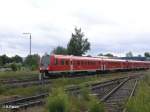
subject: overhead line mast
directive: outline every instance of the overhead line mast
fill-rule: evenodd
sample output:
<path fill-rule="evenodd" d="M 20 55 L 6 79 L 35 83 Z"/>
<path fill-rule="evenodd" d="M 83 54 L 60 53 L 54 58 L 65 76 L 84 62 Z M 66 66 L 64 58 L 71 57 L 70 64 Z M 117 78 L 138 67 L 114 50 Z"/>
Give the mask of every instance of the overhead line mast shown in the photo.
<path fill-rule="evenodd" d="M 31 39 L 31 33 L 27 32 L 22 34 L 27 35 L 29 35 L 30 42 L 29 55 L 31 55 L 31 41 L 32 37 Z"/>

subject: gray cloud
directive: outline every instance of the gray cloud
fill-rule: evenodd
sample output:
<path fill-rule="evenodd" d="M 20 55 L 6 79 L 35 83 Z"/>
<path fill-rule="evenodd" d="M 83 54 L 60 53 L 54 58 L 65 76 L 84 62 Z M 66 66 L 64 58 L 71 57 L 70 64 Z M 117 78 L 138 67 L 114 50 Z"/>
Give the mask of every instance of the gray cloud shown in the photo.
<path fill-rule="evenodd" d="M 80 23 L 84 25 L 84 24 L 91 25 L 105 25 L 103 24 L 110 25 L 117 25 L 117 23 L 116 22 L 111 20 L 111 19 L 106 18 L 103 14 L 101 16 L 97 15 L 97 13 L 91 11 L 87 11 L 83 9 L 84 10 L 82 10 L 78 12 L 73 13 L 72 16 L 76 17 Z"/>
<path fill-rule="evenodd" d="M 125 3 L 123 4 L 117 1 L 101 1 L 97 0 L 91 1 L 79 1 L 81 0 L 73 1 L 68 0 L 58 1 L 59 0 L 54 1 L 48 0 L 44 1 L 38 0 L 29 0 L 20 2 L 19 0 L 15 0 L 9 5 L 7 0 L 0 3 L 0 11 L 1 15 L 0 22 L 0 55 L 5 53 L 11 56 L 17 54 L 24 56 L 28 54 L 29 50 L 29 40 L 28 36 L 22 35 L 23 32 L 32 32 L 32 49 L 33 53 L 43 54 L 46 52 L 50 53 L 52 49 L 59 45 L 66 47 L 69 40 L 73 31 L 75 26 L 81 27 L 84 33 L 86 38 L 88 38 L 91 43 L 91 50 L 86 54 L 98 55 L 96 54 L 110 52 L 119 55 L 121 55 L 129 51 L 135 52 L 135 54 L 142 53 L 145 51 L 150 51 L 149 43 L 150 41 L 150 25 L 148 11 L 145 7 L 141 8 L 139 13 L 139 6 L 134 2 L 129 5 L 130 1 L 126 0 L 127 4 Z M 130 5 L 128 10 L 125 8 Z M 142 3 L 137 3 L 140 5 Z M 9 10 L 12 9 L 12 12 Z M 119 5 L 115 5 L 118 3 Z M 134 8 L 131 6 L 135 6 Z"/>

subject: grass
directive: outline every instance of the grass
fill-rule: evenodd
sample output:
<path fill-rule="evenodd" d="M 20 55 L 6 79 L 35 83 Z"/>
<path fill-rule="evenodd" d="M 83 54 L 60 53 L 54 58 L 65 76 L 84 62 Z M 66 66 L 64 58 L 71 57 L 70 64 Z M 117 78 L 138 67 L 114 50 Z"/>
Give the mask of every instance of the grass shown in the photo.
<path fill-rule="evenodd" d="M 128 72 L 124 73 L 117 73 L 103 74 L 103 76 L 94 76 L 79 78 L 60 78 L 52 81 L 52 84 L 48 85 L 41 85 L 28 87 L 22 88 L 10 88 L 3 85 L 0 85 L 0 100 L 8 97 L 19 96 L 29 96 L 37 94 L 43 92 L 49 91 L 51 87 L 56 88 L 61 88 L 72 85 L 78 85 L 82 87 L 83 86 L 87 83 L 92 83 L 98 81 L 104 81 L 119 77 L 125 76 L 132 73 L 133 72 Z M 71 108 L 70 112 L 79 112 L 82 110 L 87 110 L 90 112 L 103 112 L 103 109 L 98 106 L 103 107 L 103 105 L 96 100 L 96 98 L 90 96 L 90 99 L 88 93 L 88 91 L 84 90 L 83 89 L 83 93 L 81 97 L 79 98 L 73 96 L 67 95 L 67 100 L 65 101 L 69 102 Z M 31 72 L 29 71 L 18 71 L 16 72 L 0 72 L 0 80 L 6 79 L 13 80 L 13 79 L 18 80 L 24 80 L 28 78 L 37 78 L 38 76 L 38 72 L 36 71 Z M 150 84 L 148 78 L 146 78 L 145 81 Z M 141 73 L 145 73 L 148 74 L 148 72 L 141 71 Z M 62 94 L 64 93 L 59 92 Z M 102 109 L 101 111 L 99 110 Z M 66 94 L 65 92 L 64 94 Z M 138 110 L 137 112 L 139 112 Z M 53 91 L 52 92 L 53 94 Z"/>
<path fill-rule="evenodd" d="M 12 96 L 12 97 L 15 96 L 21 96 L 19 97 L 23 96 L 21 97 L 27 96 L 31 96 L 37 94 L 43 93 L 44 92 L 48 92 L 50 88 L 49 85 L 43 85 L 45 86 L 38 85 L 40 86 L 32 86 L 24 88 L 15 88 L 9 89 L 6 87 L 1 87 L 0 90 L 1 88 L 0 95 L 1 96 L 4 96 L 2 97 L 1 97 L 0 98 L 0 100 L 3 99 L 3 97 L 5 97 Z"/>
<path fill-rule="evenodd" d="M 23 80 L 31 78 L 36 78 L 37 80 L 38 76 L 38 73 L 39 75 L 38 71 L 29 71 L 26 70 L 22 71 L 15 71 L 17 72 L 13 71 L 0 72 L 0 80 L 8 80 L 6 79 L 11 80 Z M 122 76 L 122 74 L 126 74 L 124 75 L 128 74 L 128 72 L 124 73 L 118 72 L 120 73 L 114 73 L 104 74 L 100 74 L 100 76 L 102 76 L 104 78 L 115 77 Z M 86 77 L 83 78 L 86 79 Z M 132 73 L 131 71 L 130 73 Z M 93 77 L 92 75 L 91 77 Z M 67 77 L 66 79 L 68 79 Z"/>
<path fill-rule="evenodd" d="M 94 98 L 92 98 L 89 104 L 89 111 L 87 112 L 105 112 L 104 106 L 101 102 L 100 103 L 98 99 Z"/>
<path fill-rule="evenodd" d="M 94 80 L 94 82 L 98 81 L 96 82 L 103 81 L 104 81 L 112 79 L 121 77 L 125 76 L 129 74 L 128 72 L 124 73 L 121 72 L 117 73 L 102 74 L 90 76 L 79 78 L 60 78 L 53 81 L 53 87 L 63 87 L 67 85 L 76 85 L 81 84 L 81 85 L 85 83 L 91 83 L 89 82 L 93 83 Z"/>
<path fill-rule="evenodd" d="M 40 85 L 36 86 L 36 85 L 28 87 L 22 88 L 23 87 L 17 88 L 11 88 L 8 86 L 2 85 L 1 83 L 0 88 L 0 95 L 3 96 L 12 96 L 10 95 L 15 96 L 13 95 L 22 96 L 28 96 L 36 94 L 40 92 L 42 92 L 49 91 L 51 87 L 56 88 L 70 86 L 78 85 L 81 86 L 85 85 L 86 83 L 90 83 L 109 80 L 115 78 L 124 76 L 128 74 L 129 73 L 113 73 L 111 74 L 105 74 L 105 76 L 95 76 L 97 75 L 93 76 L 80 78 L 61 78 L 53 80 L 52 79 L 52 83 L 49 85 L 44 85 L 46 86 Z M 24 78 L 31 77 L 29 78 L 33 77 L 37 77 L 37 73 L 36 71 L 32 72 L 26 71 L 19 71 L 17 72 L 10 72 L 2 73 L 1 71 L 0 75 L 0 79 L 17 79 L 24 80 Z"/>
<path fill-rule="evenodd" d="M 136 93 L 136 96 L 135 96 L 128 102 L 126 106 L 127 110 L 127 112 L 150 112 L 150 74 L 147 73 L 147 74 L 144 78 L 140 83 L 138 89 Z"/>
<path fill-rule="evenodd" d="M 104 112 L 104 106 L 99 102 L 100 101 L 95 98 L 97 97 L 90 96 L 90 93 L 88 89 L 87 88 L 83 88 L 80 95 L 76 96 L 68 94 L 63 90 L 65 89 L 59 88 L 55 89 L 54 89 L 52 93 L 49 96 L 47 100 L 47 102 L 46 111 L 44 112 L 87 112 L 85 111 L 92 112 Z"/>
<path fill-rule="evenodd" d="M 0 72 L 0 80 L 23 80 L 31 78 L 38 78 L 38 71 L 15 71 L 17 72 L 11 71 L 8 71 L 4 72 Z"/>
<path fill-rule="evenodd" d="M 60 88 L 58 89 L 53 90 L 53 92 L 49 95 L 48 100 L 48 104 L 47 109 L 48 107 L 47 111 L 48 110 L 47 112 L 69 112 L 69 103 L 67 94 L 65 94 L 64 90 Z"/>

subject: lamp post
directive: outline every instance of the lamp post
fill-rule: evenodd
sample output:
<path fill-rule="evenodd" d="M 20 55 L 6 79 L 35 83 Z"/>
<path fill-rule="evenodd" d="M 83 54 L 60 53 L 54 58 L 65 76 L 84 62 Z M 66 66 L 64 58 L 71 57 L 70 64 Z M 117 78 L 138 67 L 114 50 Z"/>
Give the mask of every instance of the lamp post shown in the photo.
<path fill-rule="evenodd" d="M 22 34 L 27 35 L 29 35 L 30 43 L 30 49 L 29 52 L 30 50 L 29 55 L 31 55 L 31 33 L 27 32 Z"/>

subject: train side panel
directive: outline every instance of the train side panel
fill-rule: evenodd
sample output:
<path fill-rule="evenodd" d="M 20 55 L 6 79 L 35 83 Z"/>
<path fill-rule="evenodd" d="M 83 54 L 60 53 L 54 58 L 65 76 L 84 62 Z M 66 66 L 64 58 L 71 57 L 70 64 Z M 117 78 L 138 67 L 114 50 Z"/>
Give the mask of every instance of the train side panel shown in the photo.
<path fill-rule="evenodd" d="M 128 61 L 124 60 L 110 59 L 108 59 L 97 58 L 87 57 L 71 56 L 57 55 L 52 55 L 48 57 L 46 55 L 46 60 L 49 59 L 49 63 L 45 62 L 44 65 L 42 62 L 40 65 L 40 72 L 44 72 L 55 73 L 68 72 L 72 72 L 89 71 L 87 72 L 94 71 L 106 71 L 123 70 L 128 70 L 150 68 L 150 62 L 138 61 L 134 61 L 132 60 Z"/>

